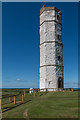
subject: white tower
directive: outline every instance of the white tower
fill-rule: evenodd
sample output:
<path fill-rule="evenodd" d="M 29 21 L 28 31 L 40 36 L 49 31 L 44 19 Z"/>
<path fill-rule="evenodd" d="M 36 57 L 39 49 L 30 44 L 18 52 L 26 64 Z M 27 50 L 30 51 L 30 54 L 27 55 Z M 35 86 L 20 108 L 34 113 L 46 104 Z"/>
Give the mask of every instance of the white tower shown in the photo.
<path fill-rule="evenodd" d="M 48 90 L 52 91 L 53 89 L 50 90 L 50 88 L 56 88 L 54 89 L 57 90 L 59 88 L 63 88 L 63 52 L 62 35 L 62 26 L 61 15 L 61 11 L 59 10 L 55 7 L 47 7 L 43 6 L 40 11 L 40 89 L 47 88 L 49 88 L 49 89 Z"/>

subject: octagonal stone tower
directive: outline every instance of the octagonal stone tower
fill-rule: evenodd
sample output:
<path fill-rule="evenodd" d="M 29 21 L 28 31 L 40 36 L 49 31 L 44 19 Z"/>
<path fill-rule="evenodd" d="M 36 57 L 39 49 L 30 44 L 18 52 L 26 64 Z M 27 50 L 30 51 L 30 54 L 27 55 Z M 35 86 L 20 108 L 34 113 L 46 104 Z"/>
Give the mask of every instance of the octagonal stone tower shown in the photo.
<path fill-rule="evenodd" d="M 62 19 L 61 13 L 62 12 L 55 7 L 45 7 L 45 5 L 41 8 L 40 13 L 40 89 L 47 88 L 49 88 L 48 91 L 58 90 L 58 88 L 63 88 L 63 52 L 62 35 L 62 22 L 61 17 Z M 53 88 L 55 89 L 52 89 Z"/>

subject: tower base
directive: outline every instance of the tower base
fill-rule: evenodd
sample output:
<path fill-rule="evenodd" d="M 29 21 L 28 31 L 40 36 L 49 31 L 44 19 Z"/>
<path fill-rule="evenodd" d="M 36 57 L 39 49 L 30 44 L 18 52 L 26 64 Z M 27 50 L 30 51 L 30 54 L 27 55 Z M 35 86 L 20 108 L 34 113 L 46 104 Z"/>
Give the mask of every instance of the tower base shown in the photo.
<path fill-rule="evenodd" d="M 65 89 L 61 88 L 43 88 L 45 89 L 40 89 L 41 92 L 47 92 L 50 91 L 48 92 L 53 91 L 63 91 Z"/>

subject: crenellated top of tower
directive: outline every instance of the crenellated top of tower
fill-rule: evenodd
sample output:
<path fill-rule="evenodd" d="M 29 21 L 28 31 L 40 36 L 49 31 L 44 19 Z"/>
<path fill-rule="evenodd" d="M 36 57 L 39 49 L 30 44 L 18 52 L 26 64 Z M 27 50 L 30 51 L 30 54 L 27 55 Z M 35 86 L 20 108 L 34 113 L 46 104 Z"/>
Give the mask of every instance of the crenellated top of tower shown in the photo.
<path fill-rule="evenodd" d="M 59 12 L 60 15 L 61 13 L 61 11 L 55 7 L 54 6 L 52 7 L 45 7 L 45 5 L 43 5 L 43 6 L 40 10 L 40 15 L 46 10 L 54 10 L 58 12 Z"/>

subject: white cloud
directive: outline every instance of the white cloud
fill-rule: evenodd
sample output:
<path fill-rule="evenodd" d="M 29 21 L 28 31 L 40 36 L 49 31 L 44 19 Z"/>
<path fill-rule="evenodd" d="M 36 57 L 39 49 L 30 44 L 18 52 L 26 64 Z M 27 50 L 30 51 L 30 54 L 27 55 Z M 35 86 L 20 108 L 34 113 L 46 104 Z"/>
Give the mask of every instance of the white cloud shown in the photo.
<path fill-rule="evenodd" d="M 15 79 L 18 81 L 19 81 L 23 80 L 20 78 Z"/>

